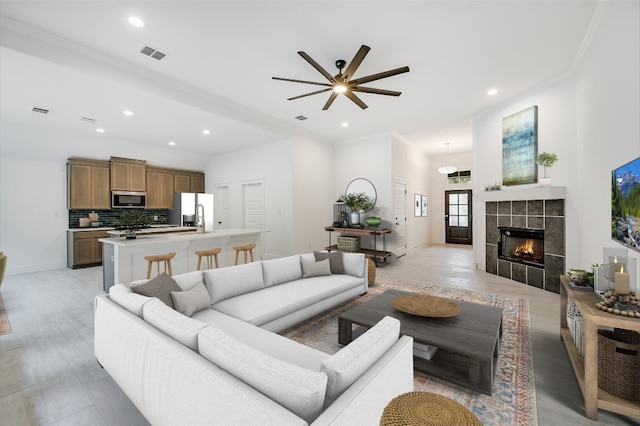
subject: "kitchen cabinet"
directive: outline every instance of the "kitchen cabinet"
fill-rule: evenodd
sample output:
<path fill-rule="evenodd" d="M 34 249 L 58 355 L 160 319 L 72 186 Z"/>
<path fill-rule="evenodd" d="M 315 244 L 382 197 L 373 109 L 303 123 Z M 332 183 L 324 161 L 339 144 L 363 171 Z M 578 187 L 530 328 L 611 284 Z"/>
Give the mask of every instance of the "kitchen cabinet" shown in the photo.
<path fill-rule="evenodd" d="M 79 230 L 71 231 L 67 231 L 67 266 L 72 269 L 76 269 L 82 267 L 97 266 L 102 264 L 102 244 L 97 240 L 108 237 L 107 230 Z"/>
<path fill-rule="evenodd" d="M 198 172 L 175 171 L 174 180 L 174 188 L 175 192 L 183 192 L 200 193 L 204 193 L 204 173 Z"/>
<path fill-rule="evenodd" d="M 191 188 L 191 184 L 192 178 L 189 174 L 174 174 L 174 188 L 175 192 L 192 192 Z"/>
<path fill-rule="evenodd" d="M 143 160 L 138 160 L 115 157 L 111 157 L 111 191 L 138 191 L 142 192 L 146 191 L 146 162 Z"/>
<path fill-rule="evenodd" d="M 110 194 L 110 163 L 106 161 L 71 158 L 67 162 L 68 176 L 68 209 L 111 209 Z"/>
<path fill-rule="evenodd" d="M 174 174 L 166 170 L 154 168 L 150 168 L 147 172 L 147 185 L 146 189 L 147 195 L 147 209 L 169 209 L 173 207 L 174 181 Z"/>
<path fill-rule="evenodd" d="M 205 193 L 205 177 L 204 173 L 196 173 L 192 175 L 191 180 L 191 192 L 198 193 Z"/>

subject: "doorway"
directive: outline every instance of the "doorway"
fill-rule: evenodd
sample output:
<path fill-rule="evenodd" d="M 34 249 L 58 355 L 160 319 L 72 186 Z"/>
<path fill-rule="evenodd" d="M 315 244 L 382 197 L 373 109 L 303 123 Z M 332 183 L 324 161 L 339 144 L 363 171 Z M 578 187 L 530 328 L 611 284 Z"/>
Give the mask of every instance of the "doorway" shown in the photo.
<path fill-rule="evenodd" d="M 472 190 L 456 190 L 454 191 L 445 191 L 445 242 L 456 244 L 472 244 Z"/>
<path fill-rule="evenodd" d="M 215 224 L 215 229 L 230 229 L 230 217 L 229 194 L 229 184 L 216 184 L 216 193 L 214 203 L 216 213 Z"/>
<path fill-rule="evenodd" d="M 406 183 L 405 183 L 397 179 L 395 181 L 395 206 L 394 210 L 395 216 L 395 227 L 394 231 L 395 237 L 394 239 L 395 243 L 395 249 L 394 253 L 397 258 L 406 254 Z"/>

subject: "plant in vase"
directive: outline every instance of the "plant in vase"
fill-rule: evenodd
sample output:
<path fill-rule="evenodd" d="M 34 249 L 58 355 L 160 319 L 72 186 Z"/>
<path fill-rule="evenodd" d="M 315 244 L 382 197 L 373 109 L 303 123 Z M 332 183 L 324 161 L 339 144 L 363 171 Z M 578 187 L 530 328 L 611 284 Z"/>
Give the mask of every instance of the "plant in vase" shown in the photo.
<path fill-rule="evenodd" d="M 543 166 L 544 176 L 540 180 L 541 185 L 545 185 L 546 186 L 550 185 L 550 178 L 547 177 L 546 172 L 547 167 L 551 167 L 558 159 L 557 155 L 554 153 L 543 152 L 537 156 L 536 161 L 537 165 Z"/>
<path fill-rule="evenodd" d="M 151 216 L 145 216 L 141 210 L 125 211 L 120 217 L 118 221 L 114 223 L 115 228 L 121 230 L 125 230 L 126 234 L 126 239 L 136 239 L 136 231 L 149 227 L 153 220 Z"/>
<path fill-rule="evenodd" d="M 362 213 L 371 210 L 373 207 L 373 203 L 370 199 L 363 191 L 359 193 L 350 193 L 339 196 L 339 201 L 342 201 L 351 211 L 351 225 L 360 225 L 360 213 Z"/>

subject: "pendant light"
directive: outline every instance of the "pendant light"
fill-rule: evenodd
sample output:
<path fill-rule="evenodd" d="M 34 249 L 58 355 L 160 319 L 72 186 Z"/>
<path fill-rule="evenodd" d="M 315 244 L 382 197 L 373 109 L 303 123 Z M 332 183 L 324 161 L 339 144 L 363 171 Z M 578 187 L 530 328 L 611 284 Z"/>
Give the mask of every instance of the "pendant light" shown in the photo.
<path fill-rule="evenodd" d="M 442 174 L 448 174 L 446 175 L 453 173 L 457 171 L 457 167 L 456 167 L 452 165 L 445 165 L 438 168 L 438 172 Z M 445 143 L 446 147 L 446 160 L 448 163 L 449 151 L 449 142 Z"/>

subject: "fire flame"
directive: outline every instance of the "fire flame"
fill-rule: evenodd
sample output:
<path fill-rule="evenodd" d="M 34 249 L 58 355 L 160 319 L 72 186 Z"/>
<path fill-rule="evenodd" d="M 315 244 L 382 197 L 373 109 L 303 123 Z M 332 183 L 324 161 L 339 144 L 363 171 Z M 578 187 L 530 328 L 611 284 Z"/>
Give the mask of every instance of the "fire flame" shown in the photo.
<path fill-rule="evenodd" d="M 533 250 L 534 241 L 530 239 L 527 239 L 523 244 L 516 246 L 515 250 L 514 251 L 514 255 L 518 256 L 522 256 L 524 254 L 534 254 L 534 248 Z"/>

